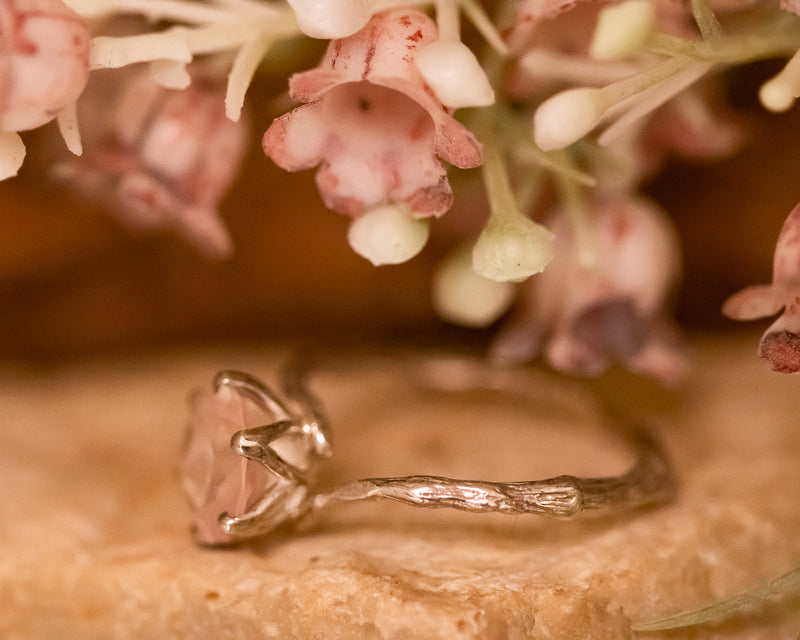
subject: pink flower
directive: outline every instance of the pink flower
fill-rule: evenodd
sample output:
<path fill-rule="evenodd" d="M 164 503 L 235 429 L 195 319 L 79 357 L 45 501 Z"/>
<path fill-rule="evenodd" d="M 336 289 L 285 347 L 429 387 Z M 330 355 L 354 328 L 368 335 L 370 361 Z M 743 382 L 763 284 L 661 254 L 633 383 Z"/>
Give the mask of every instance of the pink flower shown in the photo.
<path fill-rule="evenodd" d="M 663 305 L 679 270 L 677 242 L 671 226 L 660 211 L 646 202 L 609 195 L 597 201 L 587 220 L 587 247 L 581 246 L 572 221 L 562 212 L 557 213 L 549 226 L 556 236 L 555 256 L 544 272 L 530 279 L 524 286 L 516 315 L 500 333 L 493 347 L 494 354 L 502 359 L 518 361 L 529 359 L 542 352 L 552 367 L 566 372 L 583 375 L 599 375 L 614 362 L 620 362 L 634 372 L 651 375 L 666 383 L 675 383 L 683 373 L 684 363 L 673 328 L 663 312 Z M 588 248 L 590 256 L 581 256 Z"/>
<path fill-rule="evenodd" d="M 60 0 L 0 0 L 0 131 L 18 131 L 36 128 L 52 120 L 60 109 L 76 100 L 86 85 L 89 73 L 89 31 L 83 19 Z"/>
<path fill-rule="evenodd" d="M 714 102 L 708 85 L 689 87 L 653 113 L 636 134 L 638 142 L 634 151 L 643 176 L 654 176 L 668 158 L 673 155 L 700 160 L 724 158 L 734 153 L 740 146 L 744 137 L 742 129 L 732 116 Z"/>
<path fill-rule="evenodd" d="M 218 203 L 236 175 L 246 146 L 246 126 L 226 119 L 223 90 L 198 77 L 184 90 L 169 90 L 156 85 L 145 72 L 126 82 L 117 103 L 110 109 L 97 143 L 82 159 L 72 161 L 60 169 L 60 173 L 90 192 L 113 197 L 112 211 L 125 222 L 137 228 L 173 227 L 184 233 L 206 253 L 223 257 L 231 251 L 229 236 L 217 212 Z"/>
<path fill-rule="evenodd" d="M 425 83 L 414 63 L 416 48 L 438 40 L 436 26 L 428 16 L 416 10 L 395 10 L 374 15 L 363 30 L 349 37 L 331 42 L 320 65 L 314 69 L 290 77 L 290 96 L 304 104 L 274 121 L 263 137 L 264 151 L 283 169 L 294 171 L 320 166 L 315 180 L 327 207 L 356 217 L 371 207 L 389 203 L 406 203 L 417 216 L 439 216 L 451 207 L 453 196 L 441 159 L 460 168 L 476 167 L 482 162 L 481 146 L 467 129 L 454 119 Z"/>
<path fill-rule="evenodd" d="M 787 11 L 800 15 L 800 0 L 781 0 L 781 8 Z"/>
<path fill-rule="evenodd" d="M 800 204 L 791 211 L 785 222 L 777 240 L 774 256 L 772 285 L 749 286 L 731 297 L 723 304 L 723 313 L 732 319 L 747 320 L 774 315 L 783 309 L 783 313 L 764 333 L 759 344 L 759 356 L 770 363 L 773 370 L 785 373 L 800 373 Z"/>

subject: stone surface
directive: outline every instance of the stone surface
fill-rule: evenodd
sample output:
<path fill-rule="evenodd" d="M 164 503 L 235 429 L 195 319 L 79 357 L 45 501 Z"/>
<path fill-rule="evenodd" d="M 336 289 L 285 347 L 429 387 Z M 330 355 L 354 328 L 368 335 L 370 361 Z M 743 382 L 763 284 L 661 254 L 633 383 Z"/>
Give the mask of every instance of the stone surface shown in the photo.
<path fill-rule="evenodd" d="M 650 416 L 672 454 L 680 485 L 679 499 L 667 507 L 616 517 L 589 516 L 565 523 L 530 517 L 482 516 L 380 503 L 337 508 L 294 534 L 281 533 L 258 544 L 230 550 L 201 549 L 193 544 L 177 470 L 189 389 L 209 382 L 218 368 L 236 367 L 268 378 L 289 348 L 260 346 L 108 359 L 43 370 L 10 365 L 0 366 L 0 488 L 0 637 L 5 639 L 98 638 L 532 638 L 794 640 L 800 630 L 797 596 L 723 624 L 672 633 L 633 633 L 630 624 L 706 604 L 764 583 L 800 565 L 800 442 L 798 378 L 774 374 L 759 365 L 754 353 L 756 334 L 746 340 L 698 341 L 694 374 L 682 390 L 666 392 L 618 372 L 592 385 L 638 413 Z M 455 369 L 420 371 L 415 353 L 392 357 L 351 349 L 326 358 L 312 384 L 326 401 L 335 432 L 336 455 L 323 481 L 333 484 L 362 476 L 425 473 L 503 480 L 537 478 L 563 473 L 594 474 L 619 473 L 632 461 L 629 453 L 599 426 L 585 386 L 534 370 L 529 400 L 521 401 L 483 391 L 459 393 L 430 389 L 432 382 L 459 385 Z"/>

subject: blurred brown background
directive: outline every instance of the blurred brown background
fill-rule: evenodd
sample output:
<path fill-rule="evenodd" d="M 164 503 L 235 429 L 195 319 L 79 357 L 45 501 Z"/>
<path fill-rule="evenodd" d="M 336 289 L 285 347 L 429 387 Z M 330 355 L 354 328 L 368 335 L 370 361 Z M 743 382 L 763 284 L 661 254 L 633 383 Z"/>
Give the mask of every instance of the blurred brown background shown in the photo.
<path fill-rule="evenodd" d="M 260 137 L 271 116 L 253 111 L 253 142 L 243 173 L 223 203 L 222 211 L 237 248 L 233 259 L 220 263 L 206 260 L 180 238 L 171 233 L 135 234 L 115 221 L 103 209 L 50 179 L 47 168 L 63 152 L 53 143 L 54 125 L 28 135 L 29 157 L 19 177 L 0 184 L 0 348 L 5 355 L 56 356 L 199 340 L 264 337 L 283 332 L 303 332 L 416 336 L 440 333 L 468 337 L 438 321 L 431 309 L 429 287 L 431 269 L 453 237 L 464 233 L 456 210 L 434 225 L 431 242 L 421 255 L 406 265 L 375 268 L 348 249 L 346 238 L 347 219 L 323 209 L 313 183 L 313 171 L 290 175 L 277 169 L 260 151 Z M 800 136 L 800 109 L 783 115 L 766 114 L 755 101 L 758 84 L 780 67 L 767 63 L 725 79 L 730 102 L 749 133 L 747 142 L 735 158 L 711 163 L 672 163 L 647 189 L 671 213 L 678 226 L 684 246 L 685 274 L 677 305 L 678 317 L 686 327 L 723 331 L 738 327 L 718 313 L 723 298 L 747 283 L 770 280 L 773 244 L 784 218 L 800 198 L 800 186 L 792 173 Z"/>

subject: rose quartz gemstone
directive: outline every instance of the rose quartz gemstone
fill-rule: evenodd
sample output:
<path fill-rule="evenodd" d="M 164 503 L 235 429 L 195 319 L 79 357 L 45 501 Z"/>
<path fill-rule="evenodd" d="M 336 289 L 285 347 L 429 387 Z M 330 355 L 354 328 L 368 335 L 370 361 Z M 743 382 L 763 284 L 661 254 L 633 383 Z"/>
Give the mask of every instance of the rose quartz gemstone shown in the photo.
<path fill-rule="evenodd" d="M 264 412 L 230 388 L 224 385 L 216 392 L 209 388 L 197 389 L 190 398 L 190 416 L 181 469 L 183 486 L 193 512 L 193 528 L 198 542 L 211 545 L 230 543 L 231 539 L 220 527 L 218 521 L 220 515 L 225 512 L 233 516 L 239 516 L 253 508 L 275 482 L 276 476 L 262 465 L 234 453 L 230 447 L 231 436 L 237 431 L 273 422 L 277 418 Z"/>
<path fill-rule="evenodd" d="M 18 131 L 36 128 L 53 119 L 61 108 L 77 99 L 87 83 L 89 74 L 89 30 L 83 19 L 60 0 L 0 0 L 0 131 Z"/>

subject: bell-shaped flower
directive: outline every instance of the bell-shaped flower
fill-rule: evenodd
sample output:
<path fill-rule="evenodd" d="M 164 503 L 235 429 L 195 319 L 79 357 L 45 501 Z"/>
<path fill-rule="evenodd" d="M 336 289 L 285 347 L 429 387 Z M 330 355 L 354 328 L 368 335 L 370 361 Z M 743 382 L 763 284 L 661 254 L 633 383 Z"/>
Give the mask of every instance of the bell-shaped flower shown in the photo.
<path fill-rule="evenodd" d="M 546 269 L 523 285 L 516 313 L 498 335 L 492 349 L 494 356 L 503 360 L 520 361 L 532 358 L 541 352 L 554 369 L 581 375 L 599 375 L 616 361 L 635 372 L 651 375 L 666 383 L 675 383 L 683 373 L 684 360 L 672 327 L 662 308 L 679 271 L 677 241 L 672 227 L 657 208 L 641 200 L 625 199 L 617 195 L 607 195 L 597 201 L 587 220 L 582 234 L 576 233 L 575 220 L 562 211 L 555 214 L 549 226 L 555 234 L 555 256 Z M 589 247 L 578 246 L 588 240 Z"/>
<path fill-rule="evenodd" d="M 24 145 L 16 132 L 36 128 L 54 119 L 62 109 L 74 103 L 85 87 L 89 74 L 89 30 L 84 20 L 60 0 L 0 0 L 0 180 L 16 175 L 24 159 L 25 153 Z"/>
<path fill-rule="evenodd" d="M 416 10 L 394 10 L 374 15 L 364 29 L 349 37 L 331 42 L 318 68 L 293 75 L 289 80 L 290 96 L 304 104 L 275 120 L 263 136 L 264 151 L 283 169 L 294 171 L 320 166 L 315 179 L 327 207 L 356 217 L 375 206 L 401 202 L 420 217 L 441 215 L 451 207 L 453 196 L 442 160 L 461 168 L 476 167 L 482 162 L 481 146 L 470 132 L 451 115 L 423 79 L 414 62 L 417 48 L 437 40 L 437 28 L 428 16 Z"/>
<path fill-rule="evenodd" d="M 87 83 L 89 72 L 89 30 L 84 20 L 60 0 L 0 0 L 0 131 L 18 131 L 36 128 L 52 120 L 60 109 L 77 99 Z"/>
<path fill-rule="evenodd" d="M 764 332 L 759 345 L 759 356 L 770 364 L 773 370 L 786 373 L 800 372 L 800 204 L 794 208 L 785 221 L 777 241 L 773 264 L 773 279 L 771 285 L 758 285 L 748 287 L 730 297 L 724 304 L 723 313 L 732 319 L 749 320 L 774 315 L 783 309 L 783 314 Z"/>
<path fill-rule="evenodd" d="M 222 257 L 231 251 L 230 239 L 217 211 L 218 203 L 237 174 L 246 146 L 246 125 L 231 121 L 225 117 L 224 88 L 206 81 L 199 74 L 188 88 L 179 91 L 167 89 L 155 84 L 148 73 L 143 73 L 125 82 L 117 101 L 107 112 L 106 120 L 98 124 L 103 128 L 94 144 L 89 144 L 83 158 L 73 160 L 60 167 L 59 173 L 92 195 L 104 197 L 112 202 L 111 211 L 129 225 L 140 229 L 173 228 L 183 233 L 203 251 L 211 256 Z"/>

